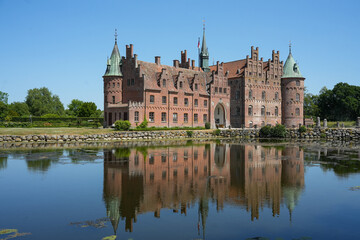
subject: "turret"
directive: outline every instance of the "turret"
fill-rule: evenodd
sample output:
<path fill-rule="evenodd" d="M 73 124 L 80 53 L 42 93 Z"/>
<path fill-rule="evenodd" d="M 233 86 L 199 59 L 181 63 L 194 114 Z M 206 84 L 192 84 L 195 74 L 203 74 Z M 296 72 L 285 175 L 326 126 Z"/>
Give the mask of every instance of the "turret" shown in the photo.
<path fill-rule="evenodd" d="M 304 82 L 305 78 L 301 75 L 298 64 L 295 61 L 292 55 L 291 50 L 291 44 L 289 50 L 289 54 L 284 66 L 283 73 L 281 78 L 282 104 L 282 124 L 288 127 L 298 127 L 299 125 L 303 125 L 304 118 L 303 113 L 304 91 Z"/>
<path fill-rule="evenodd" d="M 104 126 L 108 126 L 112 125 L 116 118 L 115 115 L 109 112 L 108 109 L 112 105 L 117 104 L 122 102 L 122 86 L 123 82 L 122 65 L 122 61 L 118 47 L 117 42 L 117 32 L 115 28 L 115 43 L 111 55 L 110 59 L 107 60 L 107 65 L 105 73 L 103 77 L 104 87 L 104 118 L 105 116 Z"/>
<path fill-rule="evenodd" d="M 203 35 L 202 46 L 199 58 L 200 62 L 200 66 L 204 72 L 208 72 L 210 71 L 209 64 L 209 54 L 208 49 L 206 45 L 205 30 L 205 25 L 204 23 L 203 30 Z"/>

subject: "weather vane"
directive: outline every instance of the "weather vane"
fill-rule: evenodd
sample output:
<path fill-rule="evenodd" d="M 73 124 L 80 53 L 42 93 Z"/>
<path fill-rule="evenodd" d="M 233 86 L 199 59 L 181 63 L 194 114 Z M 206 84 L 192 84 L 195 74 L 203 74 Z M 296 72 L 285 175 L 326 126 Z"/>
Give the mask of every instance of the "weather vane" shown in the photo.
<path fill-rule="evenodd" d="M 115 42 L 117 42 L 117 38 L 118 34 L 117 33 L 117 29 L 115 29 L 115 36 L 114 34 L 115 38 Z"/>
<path fill-rule="evenodd" d="M 203 19 L 203 29 L 205 32 L 205 19 Z"/>
<path fill-rule="evenodd" d="M 291 55 L 291 39 L 289 42 L 289 52 Z"/>

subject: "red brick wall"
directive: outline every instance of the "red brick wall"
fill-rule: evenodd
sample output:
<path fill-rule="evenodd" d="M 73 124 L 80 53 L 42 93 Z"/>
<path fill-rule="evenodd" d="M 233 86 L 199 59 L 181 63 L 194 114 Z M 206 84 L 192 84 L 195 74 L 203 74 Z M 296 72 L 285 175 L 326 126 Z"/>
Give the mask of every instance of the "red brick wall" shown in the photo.
<path fill-rule="evenodd" d="M 298 127 L 300 123 L 303 126 L 303 111 L 304 89 L 304 79 L 297 79 L 293 78 L 291 79 L 282 79 L 282 98 L 283 96 L 282 103 L 282 120 L 283 124 L 287 127 Z M 298 101 L 295 97 L 298 93 L 300 97 Z M 299 109 L 299 113 L 297 116 L 296 109 Z M 298 81 L 299 87 L 297 84 Z"/>

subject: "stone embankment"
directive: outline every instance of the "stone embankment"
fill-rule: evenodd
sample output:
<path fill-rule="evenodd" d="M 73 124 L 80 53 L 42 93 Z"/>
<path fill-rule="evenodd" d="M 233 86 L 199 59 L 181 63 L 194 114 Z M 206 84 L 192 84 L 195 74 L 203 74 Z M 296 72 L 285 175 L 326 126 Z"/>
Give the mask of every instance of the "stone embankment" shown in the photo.
<path fill-rule="evenodd" d="M 18 136 L 12 135 L 0 136 L 0 143 L 13 142 L 81 142 L 104 141 L 147 141 L 173 139 L 187 139 L 191 138 L 198 139 L 223 138 L 259 138 L 259 129 L 223 129 L 221 130 L 202 130 L 184 131 L 180 130 L 176 131 L 158 131 L 126 132 L 116 132 L 105 134 L 79 135 L 34 135 Z M 313 129 L 307 129 L 305 133 L 300 133 L 298 129 L 288 129 L 286 137 L 292 139 L 316 139 L 333 140 L 360 141 L 360 128 L 346 129 L 315 128 Z"/>

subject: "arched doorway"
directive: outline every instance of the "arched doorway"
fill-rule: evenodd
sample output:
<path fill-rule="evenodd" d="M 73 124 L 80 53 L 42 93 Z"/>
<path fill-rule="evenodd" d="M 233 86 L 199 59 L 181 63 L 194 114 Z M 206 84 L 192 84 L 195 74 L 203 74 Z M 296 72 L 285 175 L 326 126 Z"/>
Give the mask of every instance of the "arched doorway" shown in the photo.
<path fill-rule="evenodd" d="M 226 122 L 225 119 L 225 110 L 222 104 L 219 103 L 215 108 L 214 116 L 215 120 L 215 122 L 216 126 L 221 127 L 225 127 Z"/>

